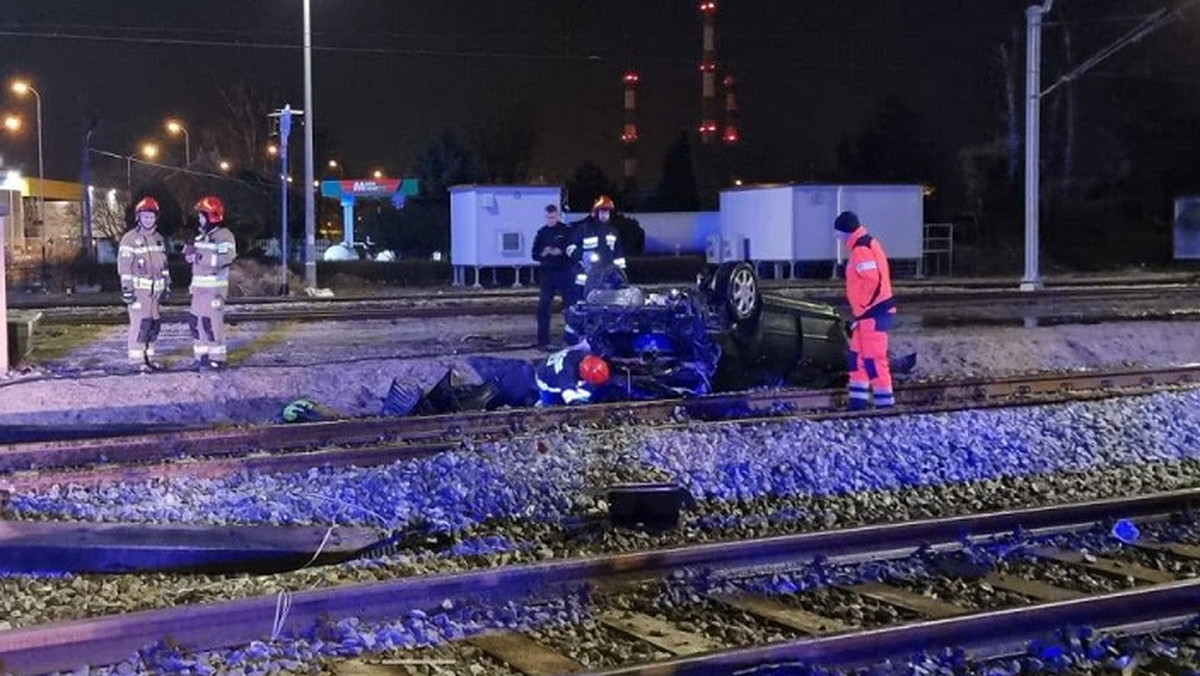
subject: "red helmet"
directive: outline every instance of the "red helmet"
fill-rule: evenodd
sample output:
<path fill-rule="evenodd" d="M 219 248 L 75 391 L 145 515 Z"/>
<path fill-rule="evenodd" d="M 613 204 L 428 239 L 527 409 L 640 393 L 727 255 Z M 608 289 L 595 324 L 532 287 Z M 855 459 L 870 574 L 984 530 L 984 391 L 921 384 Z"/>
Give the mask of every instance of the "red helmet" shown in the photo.
<path fill-rule="evenodd" d="M 615 205 L 612 199 L 606 195 L 601 195 L 594 203 L 592 207 L 592 214 L 596 214 L 599 210 L 607 210 L 611 211 L 615 210 Z"/>
<path fill-rule="evenodd" d="M 589 354 L 580 362 L 579 369 L 579 375 L 586 382 L 594 386 L 602 385 L 608 381 L 610 377 L 610 370 L 606 361 L 597 355 Z"/>
<path fill-rule="evenodd" d="M 194 211 L 205 214 L 209 223 L 219 223 L 223 221 L 225 214 L 225 208 L 221 200 L 215 196 L 210 195 L 201 198 L 194 207 Z"/>
<path fill-rule="evenodd" d="M 135 206 L 135 214 L 146 211 L 158 213 L 160 209 L 158 202 L 152 197 L 147 196 L 142 198 Z"/>

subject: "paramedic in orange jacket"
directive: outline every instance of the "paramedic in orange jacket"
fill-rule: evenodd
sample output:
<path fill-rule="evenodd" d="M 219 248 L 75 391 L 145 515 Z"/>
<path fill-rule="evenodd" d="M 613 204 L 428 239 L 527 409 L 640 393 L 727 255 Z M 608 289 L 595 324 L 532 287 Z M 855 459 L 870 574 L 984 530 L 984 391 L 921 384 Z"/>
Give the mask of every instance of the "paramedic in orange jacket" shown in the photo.
<path fill-rule="evenodd" d="M 852 312 L 850 350 L 848 357 L 849 381 L 849 410 L 863 410 L 869 408 L 872 386 L 876 408 L 892 407 L 895 403 L 892 380 L 888 360 L 888 332 L 894 320 L 896 309 L 892 291 L 888 259 L 879 241 L 870 235 L 853 212 L 844 211 L 835 219 L 834 229 L 849 253 L 845 269 L 846 293 Z"/>

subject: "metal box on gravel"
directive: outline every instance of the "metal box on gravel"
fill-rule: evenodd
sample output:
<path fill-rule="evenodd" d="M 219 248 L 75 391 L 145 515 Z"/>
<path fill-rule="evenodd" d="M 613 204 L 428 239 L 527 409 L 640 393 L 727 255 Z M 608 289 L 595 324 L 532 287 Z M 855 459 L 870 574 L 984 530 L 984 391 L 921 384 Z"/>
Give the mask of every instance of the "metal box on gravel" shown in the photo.
<path fill-rule="evenodd" d="M 42 316 L 42 312 L 14 311 L 9 311 L 7 321 L 7 344 L 9 362 L 13 364 L 20 363 L 31 353 L 33 345 L 32 335 L 36 326 Z"/>
<path fill-rule="evenodd" d="M 633 529 L 643 529 L 657 531 L 675 529 L 678 525 L 681 510 L 685 506 L 691 506 L 695 503 L 689 492 L 681 486 L 671 483 L 632 483 L 611 486 L 607 492 L 608 509 L 610 522 L 615 526 Z"/>

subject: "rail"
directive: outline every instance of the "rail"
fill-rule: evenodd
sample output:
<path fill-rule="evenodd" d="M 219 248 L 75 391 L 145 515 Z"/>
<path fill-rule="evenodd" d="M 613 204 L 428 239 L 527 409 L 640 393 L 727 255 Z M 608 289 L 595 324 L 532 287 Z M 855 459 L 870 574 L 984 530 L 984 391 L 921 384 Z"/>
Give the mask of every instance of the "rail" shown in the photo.
<path fill-rule="evenodd" d="M 509 567 L 473 572 L 361 584 L 295 593 L 285 618 L 278 616 L 278 599 L 275 595 L 0 631 L 0 669 L 17 676 L 73 669 L 81 664 L 108 665 L 166 637 L 190 649 L 202 650 L 240 645 L 276 634 L 302 633 L 320 622 L 354 616 L 366 622 L 404 616 L 415 610 L 431 610 L 448 603 L 497 603 L 546 594 L 588 583 L 626 583 L 632 580 L 659 578 L 674 571 L 701 568 L 728 571 L 761 570 L 782 564 L 800 564 L 820 558 L 833 562 L 900 558 L 921 549 L 946 552 L 961 548 L 965 540 L 979 542 L 1002 537 L 1018 529 L 1039 533 L 1074 531 L 1116 518 L 1156 521 L 1195 507 L 1200 499 L 1200 489 L 1136 497 L 894 524 Z M 887 629 L 707 655 L 660 664 L 611 670 L 605 674 L 708 674 L 729 668 L 799 660 L 845 663 L 975 637 L 1011 636 L 1069 624 L 1093 624 L 1142 622 L 1194 613 L 1200 598 L 1199 580 L 1164 584 L 1128 592 Z"/>
<path fill-rule="evenodd" d="M 200 430 L 76 440 L 19 443 L 0 448 L 0 490 L 18 490 L 68 481 L 87 483 L 182 475 L 212 477 L 244 471 L 296 471 L 322 465 L 381 464 L 455 448 L 467 440 L 535 433 L 565 426 L 600 425 L 632 421 L 649 424 L 677 424 L 682 417 L 687 423 L 780 421 L 792 417 L 814 418 L 909 415 L 988 406 L 1038 405 L 1079 400 L 1143 394 L 1163 387 L 1189 387 L 1200 384 L 1200 364 L 1169 368 L 1132 369 L 911 384 L 897 389 L 898 407 L 890 411 L 842 412 L 845 394 L 840 390 L 768 390 L 680 399 L 544 408 L 531 408 L 407 418 L 384 418 L 230 429 Z M 181 458 L 208 458 L 157 466 L 147 464 Z M 68 474 L 66 469 L 100 466 Z"/>

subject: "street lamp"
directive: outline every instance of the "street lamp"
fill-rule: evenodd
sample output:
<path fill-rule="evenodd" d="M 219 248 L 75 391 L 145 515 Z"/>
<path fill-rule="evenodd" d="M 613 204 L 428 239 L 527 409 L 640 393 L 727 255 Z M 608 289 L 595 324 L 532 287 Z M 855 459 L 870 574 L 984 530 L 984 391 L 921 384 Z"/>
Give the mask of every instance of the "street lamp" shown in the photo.
<path fill-rule="evenodd" d="M 190 136 L 185 126 L 177 120 L 170 120 L 166 122 L 166 127 L 169 132 L 177 135 L 183 133 L 185 144 L 185 167 L 190 167 Z"/>
<path fill-rule="evenodd" d="M 377 180 L 381 179 L 383 178 L 383 174 L 382 170 L 376 169 L 373 173 L 373 177 Z"/>
<path fill-rule="evenodd" d="M 228 172 L 231 168 L 231 164 L 227 161 L 223 160 L 219 164 L 219 168 L 224 172 Z"/>
<path fill-rule="evenodd" d="M 36 105 L 36 116 L 38 148 L 39 186 L 39 216 L 40 226 L 39 230 L 42 240 L 45 241 L 44 182 L 44 162 L 43 157 L 41 101 L 39 92 L 28 82 L 21 80 L 17 80 L 12 83 L 11 88 L 13 92 L 20 96 L 24 96 L 31 92 L 34 96 Z"/>
<path fill-rule="evenodd" d="M 276 156 L 279 152 L 279 148 L 276 144 L 272 143 L 267 145 L 267 153 L 272 156 Z"/>
<path fill-rule="evenodd" d="M 338 162 L 334 159 L 330 159 L 327 164 L 330 169 L 332 169 L 336 170 L 339 166 Z"/>
<path fill-rule="evenodd" d="M 8 114 L 4 120 L 4 127 L 9 131 L 15 133 L 20 131 L 22 127 L 22 121 L 20 117 L 14 114 Z"/>
<path fill-rule="evenodd" d="M 154 160 L 158 156 L 159 150 L 158 146 L 153 143 L 145 143 L 142 147 L 141 152 L 144 157 L 150 160 Z"/>

